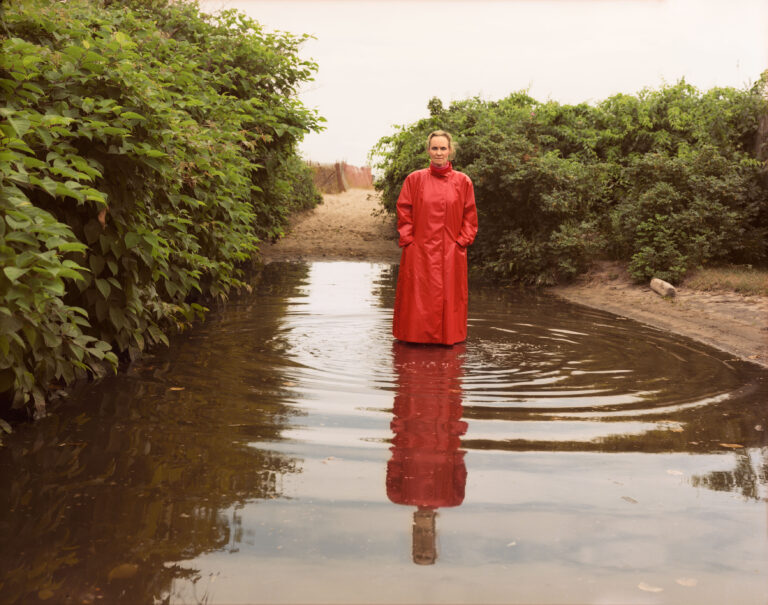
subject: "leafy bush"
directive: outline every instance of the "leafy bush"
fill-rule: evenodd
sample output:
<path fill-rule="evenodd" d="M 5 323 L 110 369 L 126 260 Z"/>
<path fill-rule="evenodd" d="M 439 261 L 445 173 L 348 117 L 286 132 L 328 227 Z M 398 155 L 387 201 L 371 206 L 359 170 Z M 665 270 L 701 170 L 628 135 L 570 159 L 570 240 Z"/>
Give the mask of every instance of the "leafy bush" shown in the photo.
<path fill-rule="evenodd" d="M 162 0 L 131 0 L 118 2 L 22 0 L 5 9 L 0 62 L 0 185 L 4 223 L 0 229 L 0 391 L 10 390 L 18 407 L 32 396 L 41 405 L 46 387 L 53 380 L 68 382 L 84 372 L 99 372 L 102 359 L 116 365 L 117 354 L 133 357 L 150 345 L 167 342 L 166 333 L 204 314 L 204 300 L 225 297 L 234 288 L 243 287 L 244 267 L 257 255 L 259 241 L 279 236 L 290 209 L 315 204 L 318 198 L 306 167 L 296 157 L 296 145 L 307 131 L 318 128 L 320 119 L 296 100 L 297 85 L 311 78 L 315 65 L 298 59 L 298 48 L 305 37 L 263 32 L 259 24 L 232 10 L 213 17 L 201 14 L 196 5 Z"/>
<path fill-rule="evenodd" d="M 449 108 L 380 140 L 370 155 L 383 175 L 374 185 L 382 192 L 383 206 L 393 212 L 402 181 L 409 171 L 425 166 L 424 142 L 429 131 L 440 128 L 450 131 L 456 137 L 458 149 L 453 165 L 473 178 L 482 233 L 470 250 L 475 265 L 498 278 L 533 284 L 549 284 L 582 271 L 603 246 L 591 216 L 591 206 L 602 198 L 607 184 L 608 168 L 599 162 L 595 150 L 594 109 L 584 105 L 570 107 L 551 102 L 541 104 L 521 92 L 497 102 L 487 102 L 475 99 L 453 103 Z"/>
<path fill-rule="evenodd" d="M 715 89 L 702 94 L 688 84 L 682 83 L 656 91 L 644 91 L 638 100 L 627 102 L 626 97 L 610 99 L 600 106 L 606 111 L 600 118 L 613 140 L 604 152 L 621 168 L 621 177 L 615 182 L 613 195 L 609 201 L 611 251 L 615 257 L 630 260 L 630 273 L 640 281 L 655 275 L 676 283 L 691 269 L 710 262 L 765 263 L 768 258 L 766 223 L 768 206 L 761 162 L 752 156 L 760 115 L 767 110 L 757 86 L 751 90 Z"/>
<path fill-rule="evenodd" d="M 470 175 L 475 185 L 481 232 L 470 252 L 476 267 L 498 279 L 533 284 L 549 284 L 576 276 L 601 254 L 628 261 L 631 274 L 639 281 L 655 275 L 676 282 L 690 269 L 709 262 L 764 263 L 768 260 L 768 190 L 762 163 L 753 156 L 760 116 L 768 110 L 761 94 L 762 81 L 747 91 L 718 88 L 702 93 L 684 82 L 632 95 L 616 95 L 594 106 L 538 102 L 521 92 L 498 101 L 469 100 L 452 103 L 446 111 L 437 98 L 429 101 L 430 116 L 380 139 L 370 154 L 381 175 L 376 181 L 384 209 L 393 213 L 401 184 L 409 172 L 427 165 L 422 143 L 430 130 L 442 128 L 453 133 L 459 146 L 454 166 Z"/>

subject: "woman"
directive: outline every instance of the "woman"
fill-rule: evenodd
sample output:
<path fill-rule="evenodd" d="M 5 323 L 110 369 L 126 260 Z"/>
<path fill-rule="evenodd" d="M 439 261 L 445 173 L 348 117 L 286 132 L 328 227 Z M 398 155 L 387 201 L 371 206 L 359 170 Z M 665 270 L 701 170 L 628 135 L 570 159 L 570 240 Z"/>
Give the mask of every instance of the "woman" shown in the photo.
<path fill-rule="evenodd" d="M 429 168 L 413 172 L 406 178 L 397 202 L 399 244 L 402 249 L 395 301 L 393 332 L 396 339 L 408 342 L 451 345 L 465 340 L 467 331 L 467 266 L 466 249 L 473 241 L 477 232 L 477 215 L 472 182 L 467 176 L 452 169 L 451 161 L 455 152 L 450 133 L 439 130 L 429 134 L 426 147 L 431 161 Z"/>

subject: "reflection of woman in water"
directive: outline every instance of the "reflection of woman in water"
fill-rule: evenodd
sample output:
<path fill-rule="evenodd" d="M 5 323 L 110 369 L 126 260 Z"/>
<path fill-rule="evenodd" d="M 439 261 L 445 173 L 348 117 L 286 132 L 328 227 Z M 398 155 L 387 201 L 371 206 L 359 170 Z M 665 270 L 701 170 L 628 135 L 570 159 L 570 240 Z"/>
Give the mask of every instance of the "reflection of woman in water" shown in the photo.
<path fill-rule="evenodd" d="M 435 348 L 394 342 L 394 363 L 397 374 L 397 391 L 394 401 L 394 418 L 391 425 L 394 434 L 391 451 L 392 455 L 387 467 L 387 494 L 391 502 L 419 507 L 414 513 L 413 534 L 413 561 L 419 564 L 432 564 L 436 560 L 435 529 L 436 508 L 460 505 L 463 501 L 467 473 L 464 461 L 465 452 L 460 449 L 460 436 L 466 432 L 467 424 L 462 420 L 461 369 L 464 346 Z"/>
<path fill-rule="evenodd" d="M 474 240 L 478 227 L 473 185 L 468 176 L 453 170 L 450 160 L 455 152 L 450 133 L 434 130 L 427 139 L 427 149 L 431 162 L 429 168 L 412 172 L 405 180 L 397 202 L 399 244 L 402 249 L 394 309 L 393 332 L 396 339 L 408 342 L 452 344 L 465 340 L 467 332 L 467 248 Z"/>

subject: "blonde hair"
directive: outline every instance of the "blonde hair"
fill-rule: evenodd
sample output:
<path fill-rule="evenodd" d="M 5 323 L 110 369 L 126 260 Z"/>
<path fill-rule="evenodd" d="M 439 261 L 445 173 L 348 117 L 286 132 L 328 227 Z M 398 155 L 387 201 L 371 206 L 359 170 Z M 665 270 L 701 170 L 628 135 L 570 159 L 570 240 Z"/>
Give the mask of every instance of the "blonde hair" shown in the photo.
<path fill-rule="evenodd" d="M 426 143 L 426 150 L 429 151 L 431 140 L 435 137 L 439 136 L 444 137 L 448 140 L 449 154 L 449 160 L 452 160 L 454 158 L 456 151 L 456 147 L 453 142 L 452 137 L 449 133 L 443 130 L 435 130 L 428 135 Z"/>

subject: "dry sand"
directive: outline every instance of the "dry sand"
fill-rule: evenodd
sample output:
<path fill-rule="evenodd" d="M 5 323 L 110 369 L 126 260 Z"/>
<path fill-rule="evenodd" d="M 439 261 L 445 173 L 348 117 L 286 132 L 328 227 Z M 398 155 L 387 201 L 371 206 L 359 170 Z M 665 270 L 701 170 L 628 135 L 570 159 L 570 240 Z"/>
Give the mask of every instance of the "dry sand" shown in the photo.
<path fill-rule="evenodd" d="M 266 262 L 282 260 L 360 260 L 374 262 L 399 263 L 400 251 L 395 239 L 396 233 L 393 218 L 386 216 L 373 216 L 379 208 L 378 195 L 371 189 L 351 189 L 339 194 L 325 194 L 321 205 L 312 210 L 300 213 L 294 217 L 286 236 L 276 243 L 263 248 L 262 252 Z"/>
<path fill-rule="evenodd" d="M 603 262 L 572 284 L 550 288 L 549 292 L 575 303 L 603 310 L 700 341 L 731 354 L 735 357 L 768 367 L 768 296 L 746 296 L 733 292 L 712 293 L 679 288 L 674 299 L 664 299 L 647 287 L 633 284 L 621 264 Z M 379 207 L 377 196 L 372 190 L 353 189 L 340 194 L 326 194 L 322 205 L 295 217 L 285 238 L 263 250 L 265 261 L 359 260 L 373 262 L 398 263 L 400 255 L 392 217 L 373 216 Z"/>

